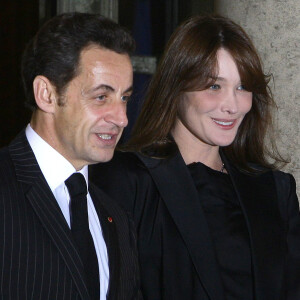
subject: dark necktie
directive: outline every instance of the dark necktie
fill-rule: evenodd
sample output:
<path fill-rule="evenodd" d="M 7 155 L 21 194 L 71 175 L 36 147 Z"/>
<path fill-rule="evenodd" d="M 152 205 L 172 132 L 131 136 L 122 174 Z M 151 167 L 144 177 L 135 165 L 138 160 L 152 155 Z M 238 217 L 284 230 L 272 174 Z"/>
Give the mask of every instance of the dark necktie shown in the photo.
<path fill-rule="evenodd" d="M 92 237 L 89 228 L 87 204 L 87 188 L 84 176 L 80 173 L 73 173 L 65 182 L 70 195 L 70 211 L 71 231 L 84 267 L 87 286 L 91 299 L 99 300 L 100 296 L 100 285 L 99 276 L 98 261 Z"/>

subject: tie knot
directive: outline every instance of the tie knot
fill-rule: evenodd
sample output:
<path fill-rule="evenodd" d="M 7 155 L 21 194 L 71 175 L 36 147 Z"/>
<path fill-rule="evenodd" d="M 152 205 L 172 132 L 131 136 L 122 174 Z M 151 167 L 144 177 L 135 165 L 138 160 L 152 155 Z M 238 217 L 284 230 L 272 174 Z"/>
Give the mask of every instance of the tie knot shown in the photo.
<path fill-rule="evenodd" d="M 86 182 L 84 176 L 80 173 L 73 173 L 65 182 L 65 184 L 67 187 L 71 198 L 74 197 L 81 195 L 87 196 L 87 189 Z"/>

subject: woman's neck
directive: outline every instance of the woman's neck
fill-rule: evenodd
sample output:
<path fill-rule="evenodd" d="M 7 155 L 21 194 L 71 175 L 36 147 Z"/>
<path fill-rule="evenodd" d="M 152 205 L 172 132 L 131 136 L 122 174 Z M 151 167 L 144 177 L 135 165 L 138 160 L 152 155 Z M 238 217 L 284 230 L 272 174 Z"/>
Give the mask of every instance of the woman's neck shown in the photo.
<path fill-rule="evenodd" d="M 200 162 L 213 169 L 218 170 L 218 171 L 222 169 L 223 163 L 219 153 L 219 146 L 215 146 L 207 144 L 196 138 L 192 139 L 187 139 L 175 134 L 173 137 L 186 164 L 189 164 L 195 162 Z"/>

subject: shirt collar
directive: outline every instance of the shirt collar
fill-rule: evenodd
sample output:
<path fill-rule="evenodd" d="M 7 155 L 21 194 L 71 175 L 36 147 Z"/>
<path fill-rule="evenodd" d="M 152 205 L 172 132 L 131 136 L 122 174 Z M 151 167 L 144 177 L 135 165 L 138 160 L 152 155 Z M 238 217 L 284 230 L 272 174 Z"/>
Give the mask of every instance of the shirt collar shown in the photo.
<path fill-rule="evenodd" d="M 77 172 L 71 163 L 52 147 L 35 132 L 29 124 L 28 124 L 25 131 L 26 136 L 35 156 L 41 170 L 52 192 L 60 185 L 70 176 L 75 172 Z M 84 166 L 79 172 L 84 176 L 88 187 L 88 166 Z"/>

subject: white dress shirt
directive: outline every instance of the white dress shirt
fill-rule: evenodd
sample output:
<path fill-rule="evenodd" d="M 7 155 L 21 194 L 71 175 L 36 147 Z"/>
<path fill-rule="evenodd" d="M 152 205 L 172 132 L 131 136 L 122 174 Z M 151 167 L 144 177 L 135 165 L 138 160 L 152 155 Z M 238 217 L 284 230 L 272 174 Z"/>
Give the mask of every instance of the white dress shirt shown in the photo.
<path fill-rule="evenodd" d="M 70 197 L 64 181 L 76 171 L 72 164 L 46 142 L 31 128 L 29 123 L 25 131 L 26 136 L 35 156 L 41 170 L 60 208 L 70 228 L 70 218 L 69 205 Z M 100 283 L 100 300 L 105 300 L 107 292 L 109 280 L 109 271 L 107 250 L 98 216 L 95 209 L 93 202 L 89 193 L 88 192 L 87 197 L 89 228 L 93 239 L 98 260 Z M 79 172 L 84 176 L 88 188 L 88 166 L 84 166 Z"/>

